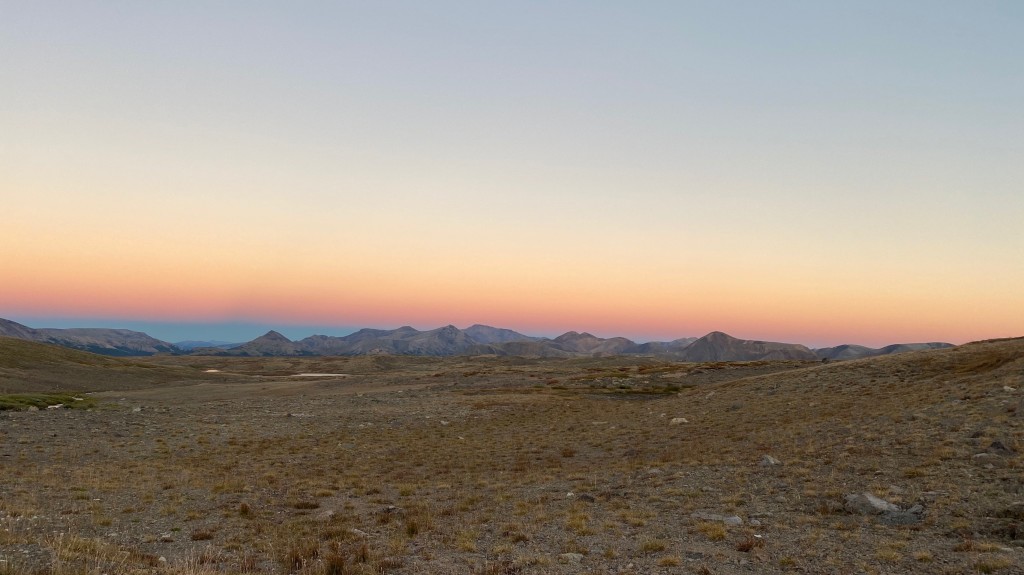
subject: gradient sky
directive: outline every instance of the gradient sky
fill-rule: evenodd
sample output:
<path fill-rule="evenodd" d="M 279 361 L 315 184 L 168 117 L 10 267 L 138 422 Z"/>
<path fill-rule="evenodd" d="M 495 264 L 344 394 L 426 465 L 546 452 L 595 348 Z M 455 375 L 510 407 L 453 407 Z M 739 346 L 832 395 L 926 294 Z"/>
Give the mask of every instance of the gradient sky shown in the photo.
<path fill-rule="evenodd" d="M 0 28 L 0 317 L 41 324 L 206 325 L 193 336 L 229 339 L 225 326 L 432 327 L 484 323 L 545 335 L 574 329 L 644 339 L 669 339 L 721 330 L 738 337 L 820 344 L 968 340 L 1024 334 L 1024 3 L 1016 2 L 326 2 L 33 2 L 3 2 Z"/>

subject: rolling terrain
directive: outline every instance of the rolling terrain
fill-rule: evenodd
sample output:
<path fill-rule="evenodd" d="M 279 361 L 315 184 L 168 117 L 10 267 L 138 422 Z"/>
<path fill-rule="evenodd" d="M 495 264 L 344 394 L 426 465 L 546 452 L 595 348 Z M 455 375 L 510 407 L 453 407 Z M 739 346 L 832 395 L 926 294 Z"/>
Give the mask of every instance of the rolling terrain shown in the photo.
<path fill-rule="evenodd" d="M 224 380 L 185 385 L 155 382 L 131 390 L 94 394 L 96 409 L 0 412 L 0 462 L 18 462 L 0 467 L 0 568 L 12 573 L 162 573 L 173 575 L 228 573 L 467 573 L 1022 573 L 1024 560 L 1024 338 L 828 363 L 798 360 L 690 363 L 629 356 L 549 358 L 392 356 L 308 357 L 156 356 L 137 360 L 152 369 L 212 372 Z M 53 357 L 52 366 L 89 360 L 88 369 L 118 368 L 122 362 L 86 354 Z M 47 359 L 37 348 L 10 351 L 4 363 L 24 370 Z M 332 373 L 324 378 L 295 377 L 303 373 Z"/>
<path fill-rule="evenodd" d="M 160 365 L 144 362 L 144 358 L 130 358 L 112 357 L 71 349 L 61 346 L 15 338 L 0 336 L 0 393 L 35 392 L 61 392 L 65 391 L 86 392 L 133 389 L 165 385 L 177 385 L 222 380 L 230 376 L 208 373 L 184 366 Z"/>

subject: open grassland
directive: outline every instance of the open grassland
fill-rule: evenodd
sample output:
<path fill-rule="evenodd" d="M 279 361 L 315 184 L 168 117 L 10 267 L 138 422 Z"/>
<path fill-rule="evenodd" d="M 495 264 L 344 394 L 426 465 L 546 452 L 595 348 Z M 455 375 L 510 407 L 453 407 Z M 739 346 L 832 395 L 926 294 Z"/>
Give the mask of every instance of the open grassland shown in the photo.
<path fill-rule="evenodd" d="M 641 358 L 534 360 L 503 358 L 150 358 L 136 362 L 167 373 L 207 374 L 130 390 L 92 395 L 100 404 L 91 410 L 7 411 L 0 413 L 0 574 L 97 575 L 104 573 L 204 574 L 221 573 L 339 574 L 420 573 L 1024 573 L 1024 340 L 1011 340 L 842 363 L 681 364 Z M 924 513 L 906 522 L 848 512 L 844 496 L 867 491 L 905 509 L 920 504 Z M 348 374 L 311 381 L 288 376 L 312 372 Z"/>
<path fill-rule="evenodd" d="M 243 380 L 245 376 L 208 373 L 178 365 L 164 365 L 149 360 L 154 358 L 115 358 L 47 344 L 0 336 L 0 394 L 47 392 L 85 392 L 107 390 L 123 390 L 151 388 L 155 386 L 182 385 L 193 383 L 233 380 Z"/>

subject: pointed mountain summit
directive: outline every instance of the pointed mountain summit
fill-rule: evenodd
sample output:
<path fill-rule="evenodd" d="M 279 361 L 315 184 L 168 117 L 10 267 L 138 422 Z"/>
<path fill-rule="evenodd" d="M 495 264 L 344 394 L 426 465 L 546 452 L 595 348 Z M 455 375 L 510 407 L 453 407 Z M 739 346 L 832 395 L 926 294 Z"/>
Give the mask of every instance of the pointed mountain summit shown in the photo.
<path fill-rule="evenodd" d="M 304 351 L 287 337 L 276 331 L 270 330 L 264 335 L 230 350 L 230 355 L 262 356 L 278 356 L 313 355 Z"/>
<path fill-rule="evenodd" d="M 680 354 L 684 361 L 702 362 L 727 361 L 784 360 L 815 360 L 819 358 L 806 346 L 795 344 L 749 340 L 740 340 L 722 332 L 715 331 L 708 334 L 689 345 Z"/>
<path fill-rule="evenodd" d="M 291 343 L 291 340 L 282 334 L 274 330 L 270 330 L 265 334 L 252 341 L 257 342 L 269 343 L 273 342 L 280 343 Z"/>

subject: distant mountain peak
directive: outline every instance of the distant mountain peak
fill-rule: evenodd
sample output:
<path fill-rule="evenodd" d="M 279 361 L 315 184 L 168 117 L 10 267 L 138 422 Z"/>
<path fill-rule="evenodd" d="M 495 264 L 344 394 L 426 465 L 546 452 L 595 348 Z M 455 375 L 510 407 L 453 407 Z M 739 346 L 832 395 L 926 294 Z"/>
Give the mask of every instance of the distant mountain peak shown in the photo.
<path fill-rule="evenodd" d="M 270 342 L 274 342 L 291 343 L 291 340 L 282 334 L 274 330 L 271 330 L 262 336 L 253 341 Z"/>
<path fill-rule="evenodd" d="M 802 345 L 752 340 L 742 340 L 719 331 L 714 331 L 700 338 L 685 348 L 680 355 L 684 360 L 698 362 L 721 361 L 784 360 L 814 360 L 818 357 L 809 349 Z"/>
<path fill-rule="evenodd" d="M 586 332 L 569 331 L 555 338 L 554 342 L 555 341 L 561 342 L 577 340 L 586 338 L 587 339 L 597 339 L 596 336 Z"/>

